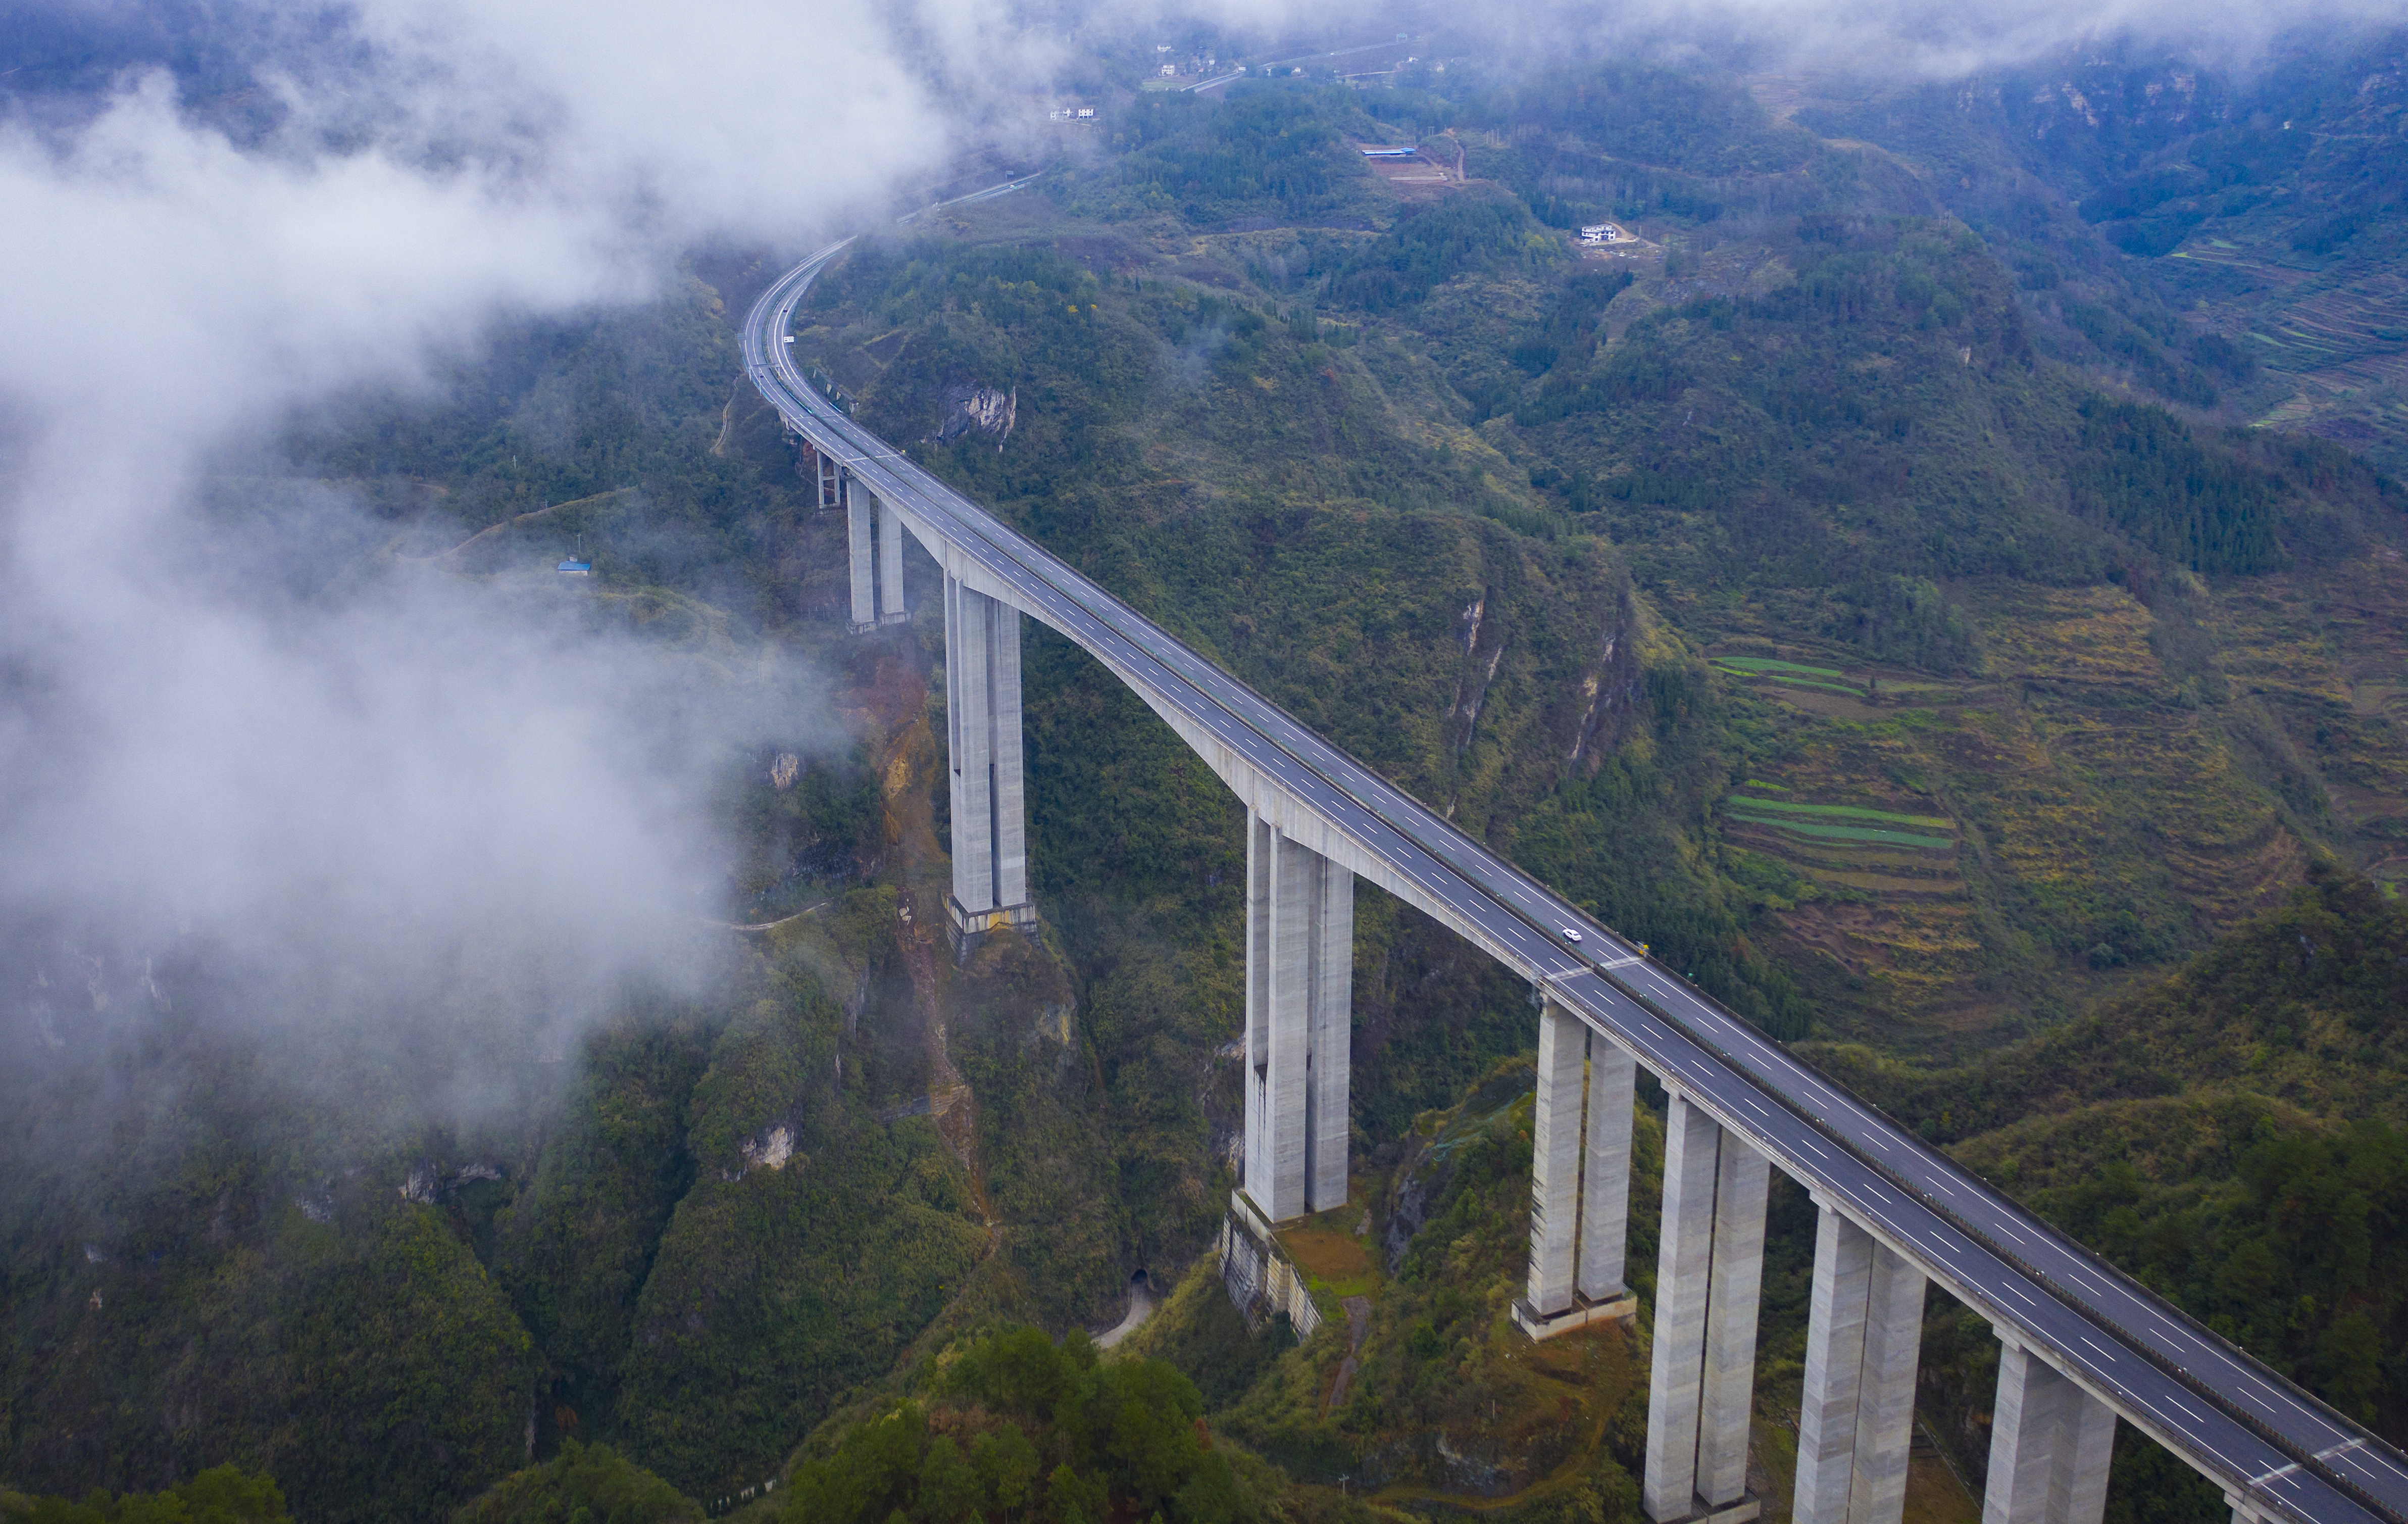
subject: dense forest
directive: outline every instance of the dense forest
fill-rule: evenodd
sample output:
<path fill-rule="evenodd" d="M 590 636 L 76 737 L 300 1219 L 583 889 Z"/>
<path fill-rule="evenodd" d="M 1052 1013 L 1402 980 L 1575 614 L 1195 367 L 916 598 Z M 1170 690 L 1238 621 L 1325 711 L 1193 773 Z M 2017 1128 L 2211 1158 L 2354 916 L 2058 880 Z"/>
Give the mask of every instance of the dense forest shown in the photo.
<path fill-rule="evenodd" d="M 2403 1008 L 2408 499 L 2366 407 L 2277 414 L 2307 361 L 2251 346 L 2274 300 L 2179 264 L 2235 230 L 2337 280 L 2375 261 L 2397 219 L 2372 171 L 2260 118 L 2357 122 L 2379 107 L 2296 59 L 2244 86 L 2200 70 L 2188 117 L 2155 105 L 2156 63 L 2079 65 L 2102 125 L 2005 86 L 1985 103 L 1629 62 L 1516 75 L 1461 54 L 1359 91 L 1308 76 L 1198 93 L 1121 91 L 1026 190 L 863 237 L 797 313 L 796 355 L 865 424 L 2058 1224 L 2386 1436 L 2408 1438 Z M 1032 872 L 1043 930 L 948 947 L 942 649 L 934 565 L 909 554 L 910 625 L 846 636 L 843 537 L 739 371 L 731 323 L 781 262 L 716 251 L 652 306 L 503 328 L 420 397 L 335 397 L 276 441 L 294 475 L 350 494 L 367 526 L 315 570 L 328 588 L 434 573 L 780 702 L 781 669 L 824 673 L 844 733 L 773 735 L 725 762 L 712 806 L 728 852 L 696 919 L 694 983 L 619 988 L 561 1043 L 519 1043 L 526 985 L 505 949 L 462 947 L 418 1010 L 366 985 L 297 993 L 206 942 L 53 926 L 0 928 L 28 1054 L 0 1072 L 0 1519 L 408 1519 L 1351 1520 L 1478 1503 L 1507 1524 L 1636 1519 L 1645 1360 L 1612 1328 L 1533 1345 L 1507 1319 L 1528 1238 L 1529 991 L 1368 884 L 1356 899 L 1352 1199 L 1295 1232 L 1324 1326 L 1247 1325 L 1212 1263 L 1238 1117 L 1244 852 L 1240 806 L 1133 694 L 1050 632 L 1024 633 Z M 1926 1333 L 1915 1517 L 1972 1517 L 1996 1355 L 1987 1327 L 1935 1293 Z M 1791 1467 L 1814 1209 L 1785 1181 L 1773 1188 L 1756 1433 L 1770 1501 Z M 2221 1517 L 2213 1491 L 2127 1431 L 2110 1510 L 2120 1524 Z M 1662 1095 L 1642 1085 L 1630 1265 L 1652 1293 Z M 261 1014 L 294 1000 L 390 1046 L 322 1050 Z M 1382 180 L 1355 143 L 1425 144 L 1428 184 Z M 251 462 L 212 482 L 213 512 L 266 512 Z M 1008 435 L 952 417 L 966 387 L 1015 398 Z M 1140 1272 L 1160 1310 L 1106 1351 Z M 71 999 L 94 1018 L 54 1044 L 33 1031 Z M 564 590 L 548 568 L 581 543 L 595 576 Z M 1603 252 L 1566 233 L 1605 218 L 1633 236 Z"/>

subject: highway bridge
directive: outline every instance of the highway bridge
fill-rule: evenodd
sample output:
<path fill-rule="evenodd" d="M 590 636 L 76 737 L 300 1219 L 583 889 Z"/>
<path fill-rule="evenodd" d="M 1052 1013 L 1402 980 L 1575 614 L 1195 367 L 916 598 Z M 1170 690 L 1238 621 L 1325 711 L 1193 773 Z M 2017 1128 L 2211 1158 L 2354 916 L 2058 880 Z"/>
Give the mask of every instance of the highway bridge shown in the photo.
<path fill-rule="evenodd" d="M 1643 1503 L 1657 1524 L 1755 1517 L 1746 1467 L 1768 1172 L 1774 1166 L 1805 1186 L 1819 1212 L 1794 1514 L 1799 1524 L 1896 1524 L 1901 1517 L 1925 1287 L 1933 1281 L 1991 1322 L 2002 1345 L 1984 1510 L 1985 1524 L 2099 1524 L 2117 1419 L 2145 1432 L 2218 1486 L 2240 1521 L 2408 1522 L 2408 1464 L 2397 1451 L 2016 1205 L 1569 903 L 868 432 L 807 381 L 790 355 L 793 310 L 842 243 L 801 262 L 760 296 L 741 329 L 747 372 L 809 453 L 824 507 L 848 514 L 854 629 L 904 620 L 902 535 L 924 547 L 943 572 L 955 936 L 969 939 L 1036 920 L 1027 884 L 1020 714 L 1019 619 L 1033 618 L 1082 648 L 1134 689 L 1238 794 L 1248 816 L 1244 1153 L 1232 1226 L 1253 1235 L 1345 1201 L 1353 882 L 1359 875 L 1440 921 L 1527 980 L 1539 999 L 1530 1279 L 1513 1316 L 1535 1339 L 1635 1310 L 1623 1273 L 1635 1070 L 1644 1067 L 1670 1095 Z"/>

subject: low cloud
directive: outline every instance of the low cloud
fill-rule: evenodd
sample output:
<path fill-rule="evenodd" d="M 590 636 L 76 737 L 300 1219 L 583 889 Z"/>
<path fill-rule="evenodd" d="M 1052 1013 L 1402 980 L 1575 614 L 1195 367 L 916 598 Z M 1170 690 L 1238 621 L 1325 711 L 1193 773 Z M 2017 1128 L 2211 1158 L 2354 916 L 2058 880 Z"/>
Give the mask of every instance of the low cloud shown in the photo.
<path fill-rule="evenodd" d="M 387 1021 L 459 975 L 445 950 L 549 971 L 493 1014 L 552 1030 L 597 1006 L 622 978 L 679 982 L 724 863 L 706 807 L 719 769 L 749 744 L 842 740 L 808 672 L 743 670 L 595 633 L 549 590 L 468 584 L 375 552 L 385 527 L 339 492 L 289 483 L 200 490 L 210 465 L 327 396 L 421 391 L 497 323 L 645 301 L 668 290 L 678 252 L 709 236 L 796 248 L 882 208 L 899 185 L 936 174 L 996 91 L 1044 54 L 967 7 L 370 3 L 338 13 L 251 12 L 243 111 L 192 95 L 171 70 L 195 39 L 144 32 L 98 97 L 19 111 L 0 138 L 0 922 L 127 955 L 197 944 L 292 991 L 351 988 L 356 997 L 282 1015 L 339 1028 L 344 1007 Z M 0 990 L 12 1069 L 99 1027 L 106 999 L 67 1000 Z M 46 9 L 58 27 L 107 30 L 122 13 L 72 6 Z"/>

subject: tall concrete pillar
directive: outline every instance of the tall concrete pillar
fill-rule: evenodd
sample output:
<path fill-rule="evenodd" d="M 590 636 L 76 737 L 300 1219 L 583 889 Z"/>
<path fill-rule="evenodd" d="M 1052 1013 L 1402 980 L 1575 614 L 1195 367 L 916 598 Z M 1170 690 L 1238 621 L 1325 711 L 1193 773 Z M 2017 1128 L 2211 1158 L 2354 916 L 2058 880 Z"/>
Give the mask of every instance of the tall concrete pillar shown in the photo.
<path fill-rule="evenodd" d="M 1855 1463 L 1850 1496 L 1850 1524 L 1899 1524 L 1903 1512 L 1914 1422 L 1914 1410 L 1927 1280 L 1917 1269 L 1886 1247 L 1875 1245 L 1869 1286 Z"/>
<path fill-rule="evenodd" d="M 1797 1524 L 1897 1524 L 1902 1516 L 1925 1286 L 1921 1272 L 1826 1205 L 1820 1215 L 1799 1428 L 1799 1464 L 1793 1517 Z"/>
<path fill-rule="evenodd" d="M 1511 1309 L 1515 1322 L 1535 1340 L 1575 1330 L 1597 1319 L 1630 1317 L 1636 1309 L 1625 1285 L 1630 1149 L 1636 1068 L 1634 1057 L 1542 993 L 1537 1086 L 1534 1107 L 1530 1252 L 1526 1293 Z"/>
<path fill-rule="evenodd" d="M 1675 1092 L 1668 1111 L 1666 1163 L 1643 1502 L 1648 1514 L 1661 1523 L 1700 1516 L 1741 1516 L 1745 1488 L 1769 1162 Z"/>
<path fill-rule="evenodd" d="M 1770 1166 L 1766 1157 L 1726 1131 L 1719 1145 L 1698 1461 L 1698 1491 L 1707 1503 L 1720 1509 L 1745 1496 Z"/>
<path fill-rule="evenodd" d="M 855 635 L 877 627 L 877 594 L 875 575 L 877 503 L 874 496 L 851 479 L 840 479 L 838 483 L 846 515 L 850 578 L 851 613 L 848 628 Z"/>
<path fill-rule="evenodd" d="M 1658 1273 L 1656 1301 L 1643 1503 L 1648 1516 L 1666 1524 L 1695 1513 L 1698 1431 L 1713 1244 L 1713 1204 L 1720 1128 L 1676 1092 L 1668 1106 Z"/>
<path fill-rule="evenodd" d="M 2103 1515 L 2115 1427 L 2115 1414 L 2069 1379 L 2018 1345 L 2003 1339 L 1999 1381 L 1993 1414 L 1990 1460 L 1983 1511 L 1984 1524 L 2099 1524 Z"/>
<path fill-rule="evenodd" d="M 953 888 L 948 904 L 956 941 L 1007 925 L 1031 924 L 1037 918 L 1027 892 L 1018 611 L 965 585 L 949 574 L 945 580 L 948 729 Z"/>
<path fill-rule="evenodd" d="M 1794 1524 L 1846 1524 L 1854 1468 L 1869 1287 L 1874 1242 L 1870 1235 L 1825 1206 L 1819 1217 L 1799 1420 L 1798 1461 L 1793 1510 Z"/>
<path fill-rule="evenodd" d="M 1532 1131 L 1533 1159 L 1529 1258 L 1526 1300 L 1530 1310 L 1542 1319 L 1566 1312 L 1572 1306 L 1575 1287 L 1575 1256 L 1578 1246 L 1580 1172 L 1583 1139 L 1583 1094 L 1588 1033 L 1585 1024 L 1550 999 L 1542 1002 Z"/>
<path fill-rule="evenodd" d="M 804 448 L 810 453 L 817 493 L 817 509 L 821 511 L 838 510 L 843 507 L 843 474 L 841 467 L 835 458 L 820 452 L 807 441 Z"/>
<path fill-rule="evenodd" d="M 1629 1180 L 1637 1061 L 1632 1055 L 1600 1034 L 1592 1034 L 1589 1041 L 1586 1130 L 1578 1283 L 1580 1294 L 1593 1302 L 1609 1302 L 1626 1294 Z"/>
<path fill-rule="evenodd" d="M 877 502 L 878 538 L 878 565 L 877 618 L 881 625 L 901 624 L 910 619 L 903 588 L 903 525 L 900 517 L 887 503 Z"/>
<path fill-rule="evenodd" d="M 1353 906 L 1353 873 L 1284 836 L 1273 823 L 1250 813 L 1248 852 L 1244 1191 L 1267 1219 L 1275 1223 L 1345 1204 L 1348 1192 Z"/>

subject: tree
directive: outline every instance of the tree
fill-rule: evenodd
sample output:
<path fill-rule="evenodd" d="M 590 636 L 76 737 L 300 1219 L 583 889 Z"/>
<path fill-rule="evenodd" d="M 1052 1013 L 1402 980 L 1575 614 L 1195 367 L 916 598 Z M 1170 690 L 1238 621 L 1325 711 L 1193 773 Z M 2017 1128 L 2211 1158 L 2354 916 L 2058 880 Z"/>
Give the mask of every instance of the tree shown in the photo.
<path fill-rule="evenodd" d="M 977 1472 L 951 1437 L 939 1437 L 930 1445 L 921 1465 L 913 1516 L 922 1524 L 959 1524 L 981 1508 L 985 1490 Z"/>
<path fill-rule="evenodd" d="M 1010 1426 L 982 1436 L 972 1445 L 971 1460 L 992 1506 L 1012 1516 L 1029 1502 L 1039 1471 L 1040 1458 L 1025 1433 L 1016 1426 Z"/>

